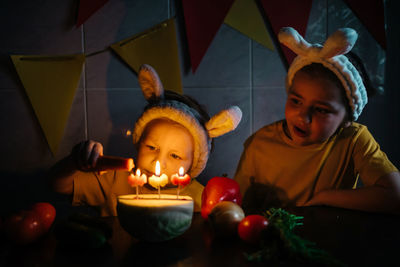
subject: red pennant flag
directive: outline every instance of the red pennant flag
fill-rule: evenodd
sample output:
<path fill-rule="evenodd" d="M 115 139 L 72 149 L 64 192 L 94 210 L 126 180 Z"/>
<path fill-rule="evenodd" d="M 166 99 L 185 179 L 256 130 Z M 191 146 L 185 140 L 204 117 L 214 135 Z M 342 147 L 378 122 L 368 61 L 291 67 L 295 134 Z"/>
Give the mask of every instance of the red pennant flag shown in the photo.
<path fill-rule="evenodd" d="M 85 23 L 87 19 L 91 16 L 108 2 L 108 0 L 80 0 L 79 2 L 78 19 L 77 17 L 76 27 L 78 27 L 84 23 Z"/>
<path fill-rule="evenodd" d="M 234 1 L 235 0 L 201 0 L 197 1 L 189 0 L 183 0 L 182 2 L 184 14 L 187 37 L 191 62 L 192 72 L 194 73 L 199 65 L 214 37 L 223 22 L 225 17 Z"/>
<path fill-rule="evenodd" d="M 352 11 L 355 15 L 367 29 L 373 37 L 380 45 L 384 49 L 386 49 L 385 19 L 384 18 L 384 5 L 383 0 L 371 0 L 367 2 L 363 0 L 345 0 L 348 6 Z"/>
<path fill-rule="evenodd" d="M 313 0 L 304 0 L 300 1 L 296 0 L 283 0 L 275 1 L 265 0 L 261 0 L 262 6 L 269 21 L 271 27 L 276 37 L 281 27 L 293 27 L 303 36 L 305 35 L 309 16 Z M 289 65 L 297 54 L 294 53 L 284 45 L 280 45 L 281 49 Z M 277 39 L 275 36 L 275 40 Z"/>

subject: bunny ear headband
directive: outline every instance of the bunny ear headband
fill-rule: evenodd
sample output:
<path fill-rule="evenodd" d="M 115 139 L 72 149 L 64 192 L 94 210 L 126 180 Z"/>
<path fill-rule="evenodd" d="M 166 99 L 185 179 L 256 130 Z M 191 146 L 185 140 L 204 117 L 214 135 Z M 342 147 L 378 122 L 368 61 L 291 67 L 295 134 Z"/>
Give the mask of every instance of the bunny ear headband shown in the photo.
<path fill-rule="evenodd" d="M 294 29 L 290 27 L 285 27 L 280 30 L 278 37 L 281 43 L 289 48 L 298 55 L 294 60 L 289 68 L 286 80 L 286 90 L 288 90 L 292 84 L 295 73 L 305 66 L 314 63 L 319 63 L 333 72 L 339 79 L 345 89 L 346 93 L 352 112 L 352 118 L 355 122 L 361 113 L 368 100 L 366 90 L 361 77 L 358 71 L 344 54 L 348 53 L 353 47 L 358 37 L 356 31 L 350 28 L 342 28 L 333 33 L 326 41 L 323 46 L 316 44 L 311 44 L 304 40 L 302 36 Z"/>
<path fill-rule="evenodd" d="M 214 116 L 203 126 L 196 117 L 199 117 L 198 111 L 182 102 L 175 100 L 164 99 L 164 89 L 156 71 L 150 65 L 142 65 L 138 74 L 139 83 L 142 89 L 143 94 L 146 100 L 150 102 L 155 103 L 145 110 L 141 117 L 136 122 L 133 133 L 133 143 L 138 143 L 145 128 L 148 123 L 155 119 L 165 118 L 176 122 L 185 127 L 190 132 L 193 137 L 194 145 L 193 161 L 192 166 L 189 172 L 193 178 L 199 175 L 205 167 L 208 159 L 211 147 L 211 138 L 218 137 L 235 129 L 241 120 L 242 113 L 239 107 L 233 106 L 226 110 L 223 110 Z"/>

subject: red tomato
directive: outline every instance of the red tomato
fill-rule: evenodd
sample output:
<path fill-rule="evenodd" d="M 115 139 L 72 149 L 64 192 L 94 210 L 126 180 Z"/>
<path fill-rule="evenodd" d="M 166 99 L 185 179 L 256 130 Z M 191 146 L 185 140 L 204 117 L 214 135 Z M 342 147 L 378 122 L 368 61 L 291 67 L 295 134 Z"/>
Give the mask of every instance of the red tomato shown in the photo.
<path fill-rule="evenodd" d="M 40 202 L 34 204 L 29 211 L 24 210 L 20 211 L 5 218 L 3 225 L 3 229 L 6 236 L 12 241 L 18 244 L 26 244 L 31 243 L 47 232 L 53 223 L 55 218 L 56 212 L 55 208 L 50 203 L 44 202 Z"/>
<path fill-rule="evenodd" d="M 45 202 L 40 202 L 34 204 L 31 209 L 34 212 L 39 216 L 43 229 L 44 232 L 47 232 L 53 223 L 56 215 L 56 210 L 54 206 L 49 203 Z"/>
<path fill-rule="evenodd" d="M 264 229 L 268 226 L 268 221 L 264 216 L 258 215 L 248 215 L 239 223 L 238 230 L 238 234 L 240 238 L 244 241 L 248 243 L 255 244 L 259 243 L 261 239 L 261 234 Z"/>
<path fill-rule="evenodd" d="M 35 212 L 31 211 L 20 211 L 19 213 L 11 215 L 5 219 L 4 224 L 4 230 L 7 237 L 12 241 L 18 244 L 27 244 L 33 242 L 43 234 L 43 228 L 39 216 Z"/>
<path fill-rule="evenodd" d="M 239 187 L 238 183 L 234 180 L 230 178 L 226 177 L 214 177 L 209 180 L 204 189 L 202 193 L 201 214 L 204 219 L 207 219 L 209 214 L 215 205 L 223 201 L 230 201 L 235 203 L 241 207 L 242 202 L 242 198 Z"/>

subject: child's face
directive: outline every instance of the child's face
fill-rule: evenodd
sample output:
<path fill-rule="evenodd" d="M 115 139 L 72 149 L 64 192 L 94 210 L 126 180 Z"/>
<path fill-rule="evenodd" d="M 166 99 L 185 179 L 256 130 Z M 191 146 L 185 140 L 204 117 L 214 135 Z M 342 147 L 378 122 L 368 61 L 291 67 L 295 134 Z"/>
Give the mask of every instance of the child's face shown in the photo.
<path fill-rule="evenodd" d="M 347 120 L 347 113 L 342 91 L 335 83 L 327 79 L 312 77 L 306 73 L 300 71 L 295 74 L 292 85 L 289 91 L 285 109 L 285 115 L 287 124 L 286 133 L 293 141 L 296 145 L 308 145 L 318 143 L 322 143 L 335 133 L 335 131 Z"/>
<path fill-rule="evenodd" d="M 157 159 L 160 163 L 161 173 L 167 174 L 170 179 L 173 174 L 178 173 L 180 167 L 184 168 L 186 173 L 192 165 L 194 146 L 193 138 L 187 129 L 181 125 L 168 120 L 157 119 L 149 123 L 142 135 L 139 145 L 136 167 L 140 168 L 142 172 L 149 176 L 154 174 Z"/>

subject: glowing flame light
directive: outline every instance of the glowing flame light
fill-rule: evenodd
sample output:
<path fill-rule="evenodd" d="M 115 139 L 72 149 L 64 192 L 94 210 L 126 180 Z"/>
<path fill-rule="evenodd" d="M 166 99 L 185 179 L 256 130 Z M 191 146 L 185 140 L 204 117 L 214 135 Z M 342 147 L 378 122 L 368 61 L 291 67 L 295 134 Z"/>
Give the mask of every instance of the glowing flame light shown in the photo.
<path fill-rule="evenodd" d="M 160 170 L 160 164 L 158 160 L 156 163 L 155 174 L 156 176 L 160 176 L 161 171 Z"/>
<path fill-rule="evenodd" d="M 185 168 L 181 167 L 179 169 L 179 176 L 184 176 L 184 169 Z"/>
<path fill-rule="evenodd" d="M 136 176 L 140 176 L 141 174 L 139 167 L 136 171 Z"/>

